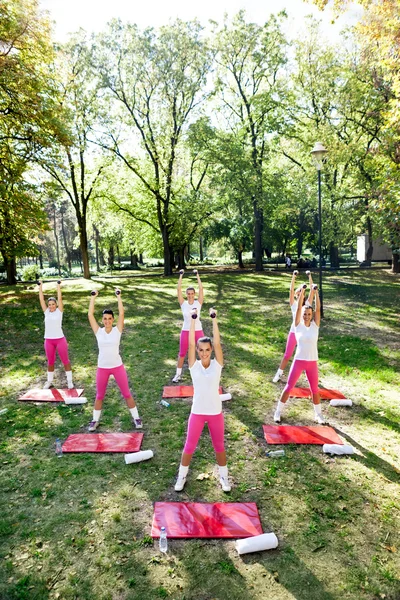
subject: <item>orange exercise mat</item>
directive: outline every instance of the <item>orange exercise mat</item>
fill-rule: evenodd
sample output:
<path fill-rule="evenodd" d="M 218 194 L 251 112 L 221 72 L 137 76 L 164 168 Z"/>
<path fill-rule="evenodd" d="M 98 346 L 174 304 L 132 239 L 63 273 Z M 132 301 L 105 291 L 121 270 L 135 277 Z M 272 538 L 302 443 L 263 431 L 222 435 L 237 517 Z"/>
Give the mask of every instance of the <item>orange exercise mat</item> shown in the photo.
<path fill-rule="evenodd" d="M 320 398 L 324 400 L 339 399 L 347 399 L 341 392 L 333 389 L 319 388 Z M 307 388 L 299 387 L 294 387 L 290 392 L 290 397 L 303 398 L 311 398 L 312 394 L 311 389 Z"/>
<path fill-rule="evenodd" d="M 84 390 L 85 389 L 61 389 L 51 388 L 49 389 L 32 389 L 27 392 L 19 397 L 19 401 L 51 402 L 63 402 L 69 398 L 76 398 L 81 396 Z"/>
<path fill-rule="evenodd" d="M 168 386 L 164 387 L 163 392 L 163 398 L 180 398 L 193 397 L 193 386 L 189 385 L 181 385 L 179 386 Z M 224 392 L 221 386 L 219 390 L 220 395 Z"/>
<path fill-rule="evenodd" d="M 329 444 L 344 444 L 333 428 L 325 426 L 292 426 L 270 425 L 263 425 L 264 437 L 268 444 L 316 444 L 320 445 Z"/>

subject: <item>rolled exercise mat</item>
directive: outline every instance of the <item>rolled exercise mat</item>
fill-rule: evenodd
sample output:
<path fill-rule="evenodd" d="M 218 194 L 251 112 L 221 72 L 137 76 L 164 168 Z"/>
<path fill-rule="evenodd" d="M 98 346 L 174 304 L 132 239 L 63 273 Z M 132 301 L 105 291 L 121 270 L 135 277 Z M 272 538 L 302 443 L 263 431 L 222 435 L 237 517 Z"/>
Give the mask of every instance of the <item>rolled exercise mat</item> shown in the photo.
<path fill-rule="evenodd" d="M 85 452 L 92 453 L 125 453 L 136 452 L 140 450 L 141 445 L 144 434 L 142 433 L 130 432 L 132 433 L 105 433 L 71 434 L 64 443 L 62 447 L 63 453 L 81 453 Z"/>
<path fill-rule="evenodd" d="M 141 451 L 133 453 L 125 454 L 125 463 L 128 464 L 136 463 L 144 461 L 153 458 L 154 455 L 152 450 L 144 450 L 146 451 Z"/>
<path fill-rule="evenodd" d="M 76 405 L 83 404 L 87 403 L 87 398 L 82 396 L 80 396 L 76 398 L 65 398 L 65 401 L 64 401 L 66 405 Z"/>
<path fill-rule="evenodd" d="M 159 537 L 161 527 L 166 527 L 168 537 L 173 538 L 245 538 L 263 533 L 256 503 L 202 503 L 180 502 L 155 502 L 151 535 L 154 539 Z"/>
<path fill-rule="evenodd" d="M 330 405 L 334 407 L 343 406 L 352 406 L 352 401 L 349 399 L 334 399 L 330 400 Z"/>
<path fill-rule="evenodd" d="M 220 392 L 219 396 L 221 401 L 226 401 L 232 399 L 232 397 L 230 393 L 226 393 L 222 394 Z"/>
<path fill-rule="evenodd" d="M 324 444 L 322 449 L 324 453 L 326 453 L 340 455 L 354 454 L 354 449 L 351 445 L 347 445 L 341 444 L 343 445 L 333 444 Z"/>
<path fill-rule="evenodd" d="M 27 392 L 19 397 L 19 401 L 51 402 L 64 402 L 66 398 L 75 398 L 81 396 L 84 390 L 85 389 L 61 389 L 51 388 L 49 389 L 32 389 Z"/>
<path fill-rule="evenodd" d="M 178 386 L 164 386 L 162 398 L 176 398 L 193 397 L 193 386 L 189 385 L 182 385 Z M 222 387 L 219 387 L 219 393 L 222 394 L 223 392 Z"/>
<path fill-rule="evenodd" d="M 321 400 L 340 399 L 345 399 L 345 397 L 340 391 L 332 389 L 324 388 L 319 388 L 319 392 Z M 312 396 L 312 392 L 309 388 L 299 387 L 294 387 L 290 392 L 290 397 L 303 398 L 307 398 Z"/>
<path fill-rule="evenodd" d="M 264 436 L 268 444 L 316 444 L 321 445 L 329 443 L 336 444 L 344 444 L 333 428 L 326 426 L 289 426 L 263 425 Z"/>
<path fill-rule="evenodd" d="M 247 538 L 236 541 L 236 549 L 239 555 L 253 552 L 257 552 L 265 550 L 275 549 L 278 545 L 278 540 L 277 536 L 273 533 L 265 533 L 260 535 Z"/>

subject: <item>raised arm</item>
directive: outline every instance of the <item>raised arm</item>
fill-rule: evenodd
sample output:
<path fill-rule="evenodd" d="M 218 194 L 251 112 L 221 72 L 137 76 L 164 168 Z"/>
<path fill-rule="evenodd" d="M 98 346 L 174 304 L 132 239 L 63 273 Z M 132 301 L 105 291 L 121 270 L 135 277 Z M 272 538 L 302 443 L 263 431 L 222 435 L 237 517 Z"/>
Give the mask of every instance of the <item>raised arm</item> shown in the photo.
<path fill-rule="evenodd" d="M 315 292 L 311 271 L 307 270 L 306 273 L 306 274 L 308 277 L 309 281 L 309 285 L 310 289 L 309 294 L 307 301 L 308 306 L 312 306 Z"/>
<path fill-rule="evenodd" d="M 192 316 L 189 333 L 188 359 L 189 369 L 195 364 L 196 358 L 196 353 L 195 330 L 195 321 L 197 317 L 197 309 L 193 307 L 192 312 Z"/>
<path fill-rule="evenodd" d="M 61 288 L 61 280 L 57 281 L 57 296 L 58 308 L 62 313 L 64 309 L 63 304 Z"/>
<path fill-rule="evenodd" d="M 315 304 L 314 320 L 316 324 L 319 328 L 320 324 L 321 316 L 321 306 L 318 288 L 316 287 L 315 291 L 314 289 L 316 303 Z"/>
<path fill-rule="evenodd" d="M 124 326 L 124 309 L 121 296 L 121 290 L 117 289 L 115 292 L 118 302 L 118 315 L 117 326 L 118 330 L 122 333 Z"/>
<path fill-rule="evenodd" d="M 298 305 L 295 320 L 295 326 L 299 326 L 301 319 L 301 314 L 302 312 L 304 295 L 306 287 L 308 287 L 304 283 L 301 289 L 298 301 Z"/>
<path fill-rule="evenodd" d="M 88 318 L 93 331 L 95 335 L 96 335 L 99 329 L 99 326 L 94 316 L 94 313 L 95 299 L 99 293 L 95 290 L 94 289 L 91 293 L 89 308 L 88 313 Z"/>
<path fill-rule="evenodd" d="M 223 353 L 221 345 L 219 328 L 217 320 L 217 314 L 213 307 L 210 311 L 210 315 L 212 319 L 213 325 L 213 344 L 215 357 L 218 362 L 222 367 L 224 363 L 223 358 Z"/>
<path fill-rule="evenodd" d="M 41 307 L 43 311 L 44 312 L 45 312 L 47 308 L 46 303 L 44 297 L 42 286 L 42 281 L 38 281 L 39 289 L 39 298 Z"/>
<path fill-rule="evenodd" d="M 203 287 L 199 274 L 197 270 L 195 270 L 193 271 L 197 278 L 198 286 L 199 290 L 198 295 L 198 301 L 202 306 L 204 299 L 204 291 Z"/>
<path fill-rule="evenodd" d="M 184 271 L 182 268 L 179 272 L 179 277 L 177 289 L 178 301 L 180 305 L 182 305 L 184 301 L 183 295 L 182 292 L 182 281 L 184 273 Z"/>
<path fill-rule="evenodd" d="M 289 302 L 291 307 L 294 302 L 295 298 L 294 299 L 295 293 L 295 286 L 296 276 L 298 275 L 298 271 L 296 270 L 294 270 L 292 276 L 290 289 L 290 293 Z"/>

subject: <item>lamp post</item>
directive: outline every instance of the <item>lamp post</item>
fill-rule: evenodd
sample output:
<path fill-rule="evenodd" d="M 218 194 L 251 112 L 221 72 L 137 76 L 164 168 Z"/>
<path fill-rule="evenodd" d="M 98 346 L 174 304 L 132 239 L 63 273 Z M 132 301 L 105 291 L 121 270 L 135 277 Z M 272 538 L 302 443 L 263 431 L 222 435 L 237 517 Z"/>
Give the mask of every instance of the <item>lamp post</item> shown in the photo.
<path fill-rule="evenodd" d="M 312 157 L 318 173 L 318 210 L 319 246 L 319 291 L 321 307 L 321 317 L 324 317 L 323 306 L 322 274 L 322 219 L 321 196 L 321 171 L 325 155 L 328 152 L 321 142 L 316 142 L 312 151 L 311 152 Z"/>

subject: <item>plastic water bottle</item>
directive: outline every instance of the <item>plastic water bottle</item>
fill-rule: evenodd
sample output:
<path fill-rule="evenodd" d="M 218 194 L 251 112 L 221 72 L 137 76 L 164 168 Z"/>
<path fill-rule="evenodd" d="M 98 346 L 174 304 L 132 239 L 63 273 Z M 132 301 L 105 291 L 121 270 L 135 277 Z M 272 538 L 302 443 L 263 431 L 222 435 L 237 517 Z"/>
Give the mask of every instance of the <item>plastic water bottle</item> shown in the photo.
<path fill-rule="evenodd" d="M 161 405 L 165 407 L 169 407 L 170 405 L 170 403 L 163 399 L 160 402 Z"/>
<path fill-rule="evenodd" d="M 159 548 L 162 553 L 167 553 L 168 549 L 168 544 L 166 528 L 165 527 L 161 527 L 160 533 L 159 544 Z"/>
<path fill-rule="evenodd" d="M 280 457 L 285 455 L 285 452 L 282 448 L 281 450 L 271 451 L 266 452 L 266 456 L 269 457 Z"/>
<path fill-rule="evenodd" d="M 0 415 L 5 414 L 8 410 L 9 409 L 5 408 L 1 410 L 0 411 Z"/>
<path fill-rule="evenodd" d="M 55 444 L 55 449 L 56 455 L 59 459 L 60 458 L 63 456 L 62 446 L 61 442 L 59 438 L 57 438 Z"/>

